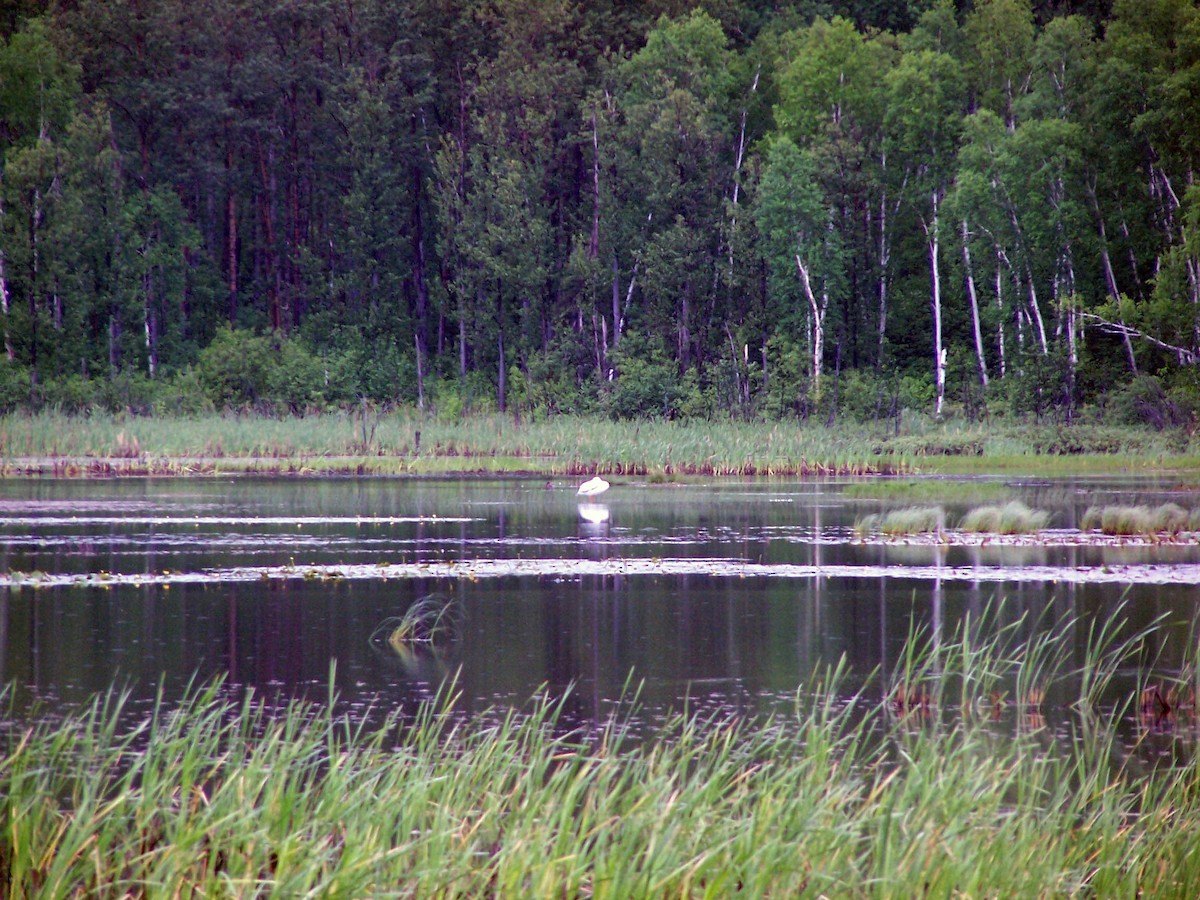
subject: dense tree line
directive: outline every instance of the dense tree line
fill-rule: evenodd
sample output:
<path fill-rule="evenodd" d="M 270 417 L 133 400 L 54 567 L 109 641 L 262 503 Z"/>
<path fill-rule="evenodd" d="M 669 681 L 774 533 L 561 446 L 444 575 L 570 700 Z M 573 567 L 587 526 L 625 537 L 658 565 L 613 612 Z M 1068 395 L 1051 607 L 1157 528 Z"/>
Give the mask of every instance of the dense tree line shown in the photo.
<path fill-rule="evenodd" d="M 912 0 L 908 1 L 607 0 L 24 0 L 0 11 L 0 405 L 304 408 L 362 398 L 456 411 L 465 405 L 538 414 L 569 410 L 617 415 L 880 416 L 903 406 L 940 414 L 997 411 L 1065 419 L 1120 398 L 1160 424 L 1188 417 L 1200 398 L 1200 187 L 1195 184 L 1200 118 L 1200 10 L 1194 0 Z"/>

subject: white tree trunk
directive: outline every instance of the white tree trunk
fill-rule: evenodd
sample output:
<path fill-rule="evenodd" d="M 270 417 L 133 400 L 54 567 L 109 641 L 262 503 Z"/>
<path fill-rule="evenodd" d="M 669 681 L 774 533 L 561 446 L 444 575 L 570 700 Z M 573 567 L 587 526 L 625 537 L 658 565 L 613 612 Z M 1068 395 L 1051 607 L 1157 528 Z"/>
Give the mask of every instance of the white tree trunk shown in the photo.
<path fill-rule="evenodd" d="M 943 414 L 945 392 L 946 352 L 942 340 L 942 310 L 940 286 L 939 237 L 938 233 L 939 217 L 940 191 L 935 189 L 931 196 L 931 218 L 928 222 L 922 217 L 921 225 L 926 235 L 929 255 L 931 286 L 931 306 L 933 323 L 935 383 L 936 395 L 935 415 L 939 417 Z"/>
<path fill-rule="evenodd" d="M 986 388 L 989 381 L 984 351 L 980 313 L 969 248 L 969 233 L 967 220 L 963 219 L 961 223 L 962 243 L 962 252 L 966 277 L 966 284 L 970 308 L 973 331 L 973 335 L 981 386 Z"/>
<path fill-rule="evenodd" d="M 819 302 L 812 289 L 809 272 L 799 254 L 795 256 L 800 281 L 810 305 L 812 333 L 812 396 L 814 404 L 819 403 L 823 354 L 824 332 L 823 324 L 828 305 L 828 292 L 823 290 Z"/>
<path fill-rule="evenodd" d="M 1119 307 L 1120 299 L 1120 294 L 1109 252 L 1104 220 L 1098 216 L 1098 229 L 1102 261 L 1107 289 L 1113 302 Z M 1132 373 L 1137 375 L 1137 366 L 1131 339 L 1128 333 L 1124 332 L 1122 336 L 1127 359 Z"/>
<path fill-rule="evenodd" d="M 1032 271 L 1027 271 L 1029 301 L 1032 321 L 1036 326 L 1040 348 L 1043 355 L 1048 355 L 1048 343 L 1044 324 L 1038 300 Z"/>
<path fill-rule="evenodd" d="M 1001 265 L 1001 253 L 998 247 L 994 283 L 995 298 L 998 315 L 997 330 L 997 348 L 999 377 L 1003 379 L 1006 374 L 1006 356 L 1003 305 L 1003 294 L 1002 290 L 1003 280 Z"/>

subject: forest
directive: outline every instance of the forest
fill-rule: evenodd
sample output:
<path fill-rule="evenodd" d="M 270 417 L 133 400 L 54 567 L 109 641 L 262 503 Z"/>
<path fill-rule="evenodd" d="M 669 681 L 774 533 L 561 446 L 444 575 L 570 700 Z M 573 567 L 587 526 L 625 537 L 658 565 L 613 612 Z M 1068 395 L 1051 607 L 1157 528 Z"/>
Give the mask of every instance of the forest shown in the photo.
<path fill-rule="evenodd" d="M 6 0 L 0 13 L 0 409 L 129 410 L 140 414 L 251 410 L 279 416 L 366 402 L 458 415 L 472 411 L 666 418 L 866 420 L 910 409 L 935 417 L 1135 421 L 1161 428 L 1191 423 L 1200 409 L 1200 215 L 1200 8 L 1194 0 L 333 0 Z"/>

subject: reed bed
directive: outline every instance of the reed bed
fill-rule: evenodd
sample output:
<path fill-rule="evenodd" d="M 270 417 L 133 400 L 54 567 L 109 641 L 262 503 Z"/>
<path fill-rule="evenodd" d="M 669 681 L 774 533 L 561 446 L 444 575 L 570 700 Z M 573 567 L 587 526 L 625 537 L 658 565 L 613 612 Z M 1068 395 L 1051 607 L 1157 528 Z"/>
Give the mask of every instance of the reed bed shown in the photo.
<path fill-rule="evenodd" d="M 871 474 L 905 471 L 904 458 L 876 456 L 864 432 L 830 430 L 798 423 L 769 425 L 731 422 L 627 422 L 563 416 L 526 422 L 502 415 L 478 415 L 455 422 L 408 412 L 346 412 L 291 418 L 233 415 L 192 418 L 145 418 L 97 413 L 83 418 L 48 412 L 10 415 L 0 419 L 0 452 L 7 461 L 7 474 L 186 474 L 189 467 L 202 471 L 307 474 L 354 472 L 365 474 L 441 474 L 451 472 L 535 472 L 572 476 L 589 473 L 670 477 L 700 475 L 720 476 Z"/>
<path fill-rule="evenodd" d="M 10 733 L 0 764 L 0 879 L 11 896 L 389 896 L 402 897 L 1045 896 L 1195 896 L 1200 887 L 1200 778 L 1195 762 L 1136 775 L 1114 726 L 1128 710 L 1097 705 L 1154 629 L 1121 639 L 1116 623 L 1093 626 L 1081 669 L 1070 669 L 1073 646 L 1064 636 L 1085 624 L 987 621 L 986 615 L 937 638 L 914 630 L 897 666 L 847 698 L 839 667 L 799 688 L 793 715 L 758 721 L 676 716 L 651 737 L 634 736 L 626 712 L 587 730 L 566 726 L 562 701 L 540 697 L 521 710 L 497 710 L 468 720 L 453 712 L 453 695 L 369 732 L 332 714 L 333 704 L 290 703 L 280 710 L 209 685 L 129 726 L 118 695 L 101 698 L 84 712 Z M 1073 708 L 1075 739 L 1059 742 L 1035 718 L 1048 690 Z M 1007 704 L 1035 722 L 998 732 L 995 712 Z"/>
<path fill-rule="evenodd" d="M 193 417 L 147 417 L 97 412 L 84 416 L 53 412 L 15 413 L 0 417 L 0 476 L 41 475 L 65 477 L 247 473 L 301 475 L 344 474 L 409 475 L 463 473 L 535 473 L 568 476 L 597 473 L 666 479 L 690 476 L 800 476 L 905 474 L 915 472 L 969 473 L 1016 470 L 1025 475 L 1200 467 L 1197 457 L 1172 453 L 1169 445 L 1132 455 L 1117 449 L 1080 456 L 1039 452 L 1035 433 L 1024 427 L 998 425 L 988 429 L 940 426 L 912 435 L 913 440 L 881 443 L 867 425 L 841 424 L 835 429 L 803 422 L 665 421 L 627 422 L 565 415 L 533 420 L 498 414 L 477 414 L 458 420 L 401 409 L 360 408 L 290 417 L 232 413 Z M 973 449 L 968 456 L 955 451 L 965 440 Z"/>

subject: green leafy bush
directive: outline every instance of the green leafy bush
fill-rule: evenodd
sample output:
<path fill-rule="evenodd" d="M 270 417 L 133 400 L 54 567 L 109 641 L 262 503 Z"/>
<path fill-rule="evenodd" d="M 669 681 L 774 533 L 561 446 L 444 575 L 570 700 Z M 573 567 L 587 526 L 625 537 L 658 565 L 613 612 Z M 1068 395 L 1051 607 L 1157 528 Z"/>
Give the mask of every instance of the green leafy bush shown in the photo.
<path fill-rule="evenodd" d="M 684 406 L 694 409 L 696 386 L 695 377 L 680 379 L 675 364 L 659 349 L 651 346 L 634 334 L 629 334 L 612 354 L 618 373 L 608 396 L 608 412 L 615 419 L 631 419 L 641 417 L 671 419 L 680 417 Z"/>
<path fill-rule="evenodd" d="M 1188 407 L 1179 403 L 1168 394 L 1159 378 L 1144 374 L 1136 377 L 1126 385 L 1112 392 L 1109 399 L 1107 420 L 1111 423 L 1139 425 L 1149 425 L 1158 430 L 1186 425 L 1190 422 L 1192 415 Z"/>
<path fill-rule="evenodd" d="M 75 372 L 61 377 L 47 380 L 40 385 L 39 394 L 42 405 L 70 413 L 76 413 L 88 410 L 98 405 L 98 393 L 96 384 L 90 379 Z"/>
<path fill-rule="evenodd" d="M 218 332 L 213 341 L 200 353 L 195 372 L 206 396 L 215 408 L 253 408 L 274 413 L 287 411 L 298 413 L 327 406 L 331 402 L 349 399 L 350 394 L 340 368 L 328 364 L 313 354 L 298 340 L 278 339 L 245 331 L 226 328 Z"/>
<path fill-rule="evenodd" d="M 31 385 L 30 374 L 28 368 L 0 356 L 0 412 L 7 413 L 28 404 L 30 399 Z"/>

